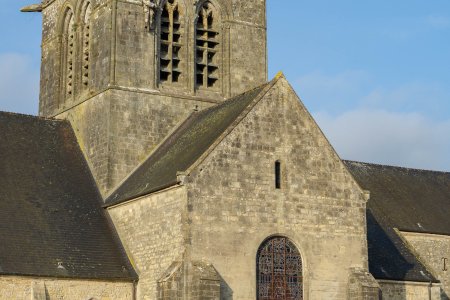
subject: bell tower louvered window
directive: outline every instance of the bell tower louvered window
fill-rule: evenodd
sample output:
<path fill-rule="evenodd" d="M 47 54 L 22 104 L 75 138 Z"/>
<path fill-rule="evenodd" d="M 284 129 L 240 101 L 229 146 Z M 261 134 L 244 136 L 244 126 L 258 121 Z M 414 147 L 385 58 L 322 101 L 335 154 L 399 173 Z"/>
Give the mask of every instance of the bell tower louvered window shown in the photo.
<path fill-rule="evenodd" d="M 182 37 L 181 30 L 180 11 L 179 6 L 176 0 L 167 0 L 163 8 L 161 16 L 160 39 L 160 82 L 165 82 L 172 83 L 179 82 L 182 74 L 181 69 L 181 61 Z"/>
<path fill-rule="evenodd" d="M 91 27 L 90 29 L 91 23 L 91 7 L 90 2 L 86 2 L 83 9 L 83 22 L 82 45 L 82 49 L 81 53 L 82 57 L 82 75 L 81 73 L 82 88 L 85 89 L 89 86 L 90 66 L 90 35 Z"/>
<path fill-rule="evenodd" d="M 63 99 L 66 100 L 73 96 L 74 90 L 74 54 L 75 46 L 74 48 L 75 38 L 74 17 L 73 12 L 69 9 L 66 13 L 64 20 L 63 49 L 62 48 L 63 58 L 62 65 L 63 77 L 62 75 L 63 81 L 62 87 L 63 93 Z"/>
<path fill-rule="evenodd" d="M 284 237 L 274 237 L 265 241 L 260 247 L 257 254 L 257 300 L 299 300 L 303 299 L 302 259 L 300 254 L 295 245 L 288 239 Z"/>
<path fill-rule="evenodd" d="M 209 88 L 218 86 L 219 76 L 219 37 L 217 13 L 214 10 L 213 6 L 209 2 L 205 2 L 202 6 L 199 11 L 198 19 L 196 27 L 196 83 L 197 87 Z"/>

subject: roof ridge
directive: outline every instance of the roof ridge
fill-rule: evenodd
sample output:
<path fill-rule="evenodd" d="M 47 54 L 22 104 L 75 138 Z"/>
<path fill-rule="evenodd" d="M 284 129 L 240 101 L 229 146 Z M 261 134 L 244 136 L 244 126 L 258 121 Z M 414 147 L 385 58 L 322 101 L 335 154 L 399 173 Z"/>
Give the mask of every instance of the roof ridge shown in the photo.
<path fill-rule="evenodd" d="M 386 164 L 375 163 L 361 162 L 362 161 L 347 160 L 343 159 L 342 162 L 347 163 L 354 164 L 352 163 L 366 165 L 368 166 L 383 167 L 394 169 L 400 169 L 410 171 L 426 172 L 431 173 L 449 174 L 450 176 L 450 171 L 433 170 L 429 169 L 411 168 L 413 167 L 398 166 Z"/>

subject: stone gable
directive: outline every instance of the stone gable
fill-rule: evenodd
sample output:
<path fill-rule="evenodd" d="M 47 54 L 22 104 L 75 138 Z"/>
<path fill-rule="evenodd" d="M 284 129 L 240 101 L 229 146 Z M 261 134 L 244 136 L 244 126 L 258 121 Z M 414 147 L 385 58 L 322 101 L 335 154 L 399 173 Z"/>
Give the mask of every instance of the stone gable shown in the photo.
<path fill-rule="evenodd" d="M 190 233 L 188 248 L 193 259 L 211 262 L 238 299 L 254 299 L 256 290 L 256 273 L 255 258 L 259 246 L 268 237 L 275 235 L 287 236 L 297 245 L 304 259 L 305 297 L 312 295 L 317 299 L 347 299 L 348 279 L 351 267 L 367 268 L 366 228 L 365 211 L 366 200 L 364 194 L 342 163 L 318 127 L 284 78 L 280 78 L 277 82 L 243 119 L 192 172 L 187 180 Z M 274 163 L 279 160 L 282 165 L 282 176 L 281 189 L 275 189 Z"/>

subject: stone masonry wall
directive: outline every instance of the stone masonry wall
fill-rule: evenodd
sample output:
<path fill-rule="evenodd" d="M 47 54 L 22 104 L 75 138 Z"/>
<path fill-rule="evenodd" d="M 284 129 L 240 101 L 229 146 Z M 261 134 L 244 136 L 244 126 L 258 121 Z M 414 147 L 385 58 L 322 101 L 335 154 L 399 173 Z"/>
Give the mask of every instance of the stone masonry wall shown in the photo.
<path fill-rule="evenodd" d="M 111 91 L 97 96 L 91 101 L 85 102 L 79 105 L 74 109 L 69 112 L 59 115 L 59 118 L 69 120 L 75 133 L 79 145 L 83 153 L 89 164 L 92 173 L 100 190 L 104 192 L 109 185 L 109 150 L 110 104 L 109 99 L 111 96 Z"/>
<path fill-rule="evenodd" d="M 402 282 L 390 281 L 383 281 L 379 281 L 382 292 L 382 300 L 417 300 L 421 299 L 426 300 L 440 300 L 440 287 L 436 285 L 432 286 L 430 290 L 429 283 Z"/>
<path fill-rule="evenodd" d="M 51 300 L 55 299 L 62 300 L 84 299 L 121 300 L 133 300 L 133 294 L 134 288 L 133 283 L 78 280 L 72 279 L 68 280 L 62 279 L 40 278 L 10 276 L 0 276 L 0 299 L 5 300 L 22 300 L 26 299 L 37 300 Z"/>
<path fill-rule="evenodd" d="M 366 203 L 363 191 L 357 185 L 284 78 L 281 78 L 265 96 L 191 174 L 186 183 L 188 190 L 191 230 L 190 247 L 193 260 L 209 261 L 223 278 L 222 299 L 254 300 L 256 296 L 256 254 L 259 247 L 266 238 L 275 235 L 287 236 L 296 244 L 303 258 L 304 299 L 348 299 L 348 278 L 353 267 L 367 270 L 367 256 L 365 211 Z M 275 189 L 274 163 L 277 159 L 282 163 L 282 189 Z"/>
<path fill-rule="evenodd" d="M 231 92 L 232 96 L 236 95 L 267 81 L 267 63 L 263 63 L 266 61 L 267 51 L 265 42 L 266 40 L 266 28 L 258 26 L 249 26 L 241 24 L 233 24 L 230 27 L 231 46 L 230 55 L 230 72 Z M 249 57 L 253 57 L 255 59 L 249 59 Z"/>
<path fill-rule="evenodd" d="M 171 97 L 163 97 L 145 93 L 130 93 L 120 90 L 110 90 L 77 106 L 71 110 L 57 117 L 70 120 L 82 150 L 88 161 L 97 183 L 104 196 L 115 187 L 134 169 L 141 163 L 174 127 L 188 117 L 196 106 L 201 109 L 212 104 L 203 102 L 185 101 Z"/>
<path fill-rule="evenodd" d="M 114 80 L 113 84 L 117 86 L 147 89 L 155 89 L 156 79 L 156 71 L 155 34 L 146 28 L 144 12 L 142 1 L 117 1 L 115 53 L 114 69 Z"/>
<path fill-rule="evenodd" d="M 184 251 L 184 232 L 186 223 L 186 190 L 181 187 L 150 195 L 146 197 L 114 207 L 108 209 L 125 249 L 139 277 L 139 281 L 137 289 L 137 299 L 143 299 L 152 300 L 157 299 L 157 283 L 169 268 L 173 262 L 182 260 Z"/>
<path fill-rule="evenodd" d="M 432 272 L 442 283 L 442 300 L 448 300 L 450 297 L 450 236 L 415 233 L 401 232 L 401 234 L 419 255 L 421 260 L 430 268 Z"/>

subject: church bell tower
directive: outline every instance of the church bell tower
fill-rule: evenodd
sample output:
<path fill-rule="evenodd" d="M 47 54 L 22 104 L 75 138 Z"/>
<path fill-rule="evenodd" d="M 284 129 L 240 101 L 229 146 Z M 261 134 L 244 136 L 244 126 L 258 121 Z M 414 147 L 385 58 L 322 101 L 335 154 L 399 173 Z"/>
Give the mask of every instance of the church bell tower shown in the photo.
<path fill-rule="evenodd" d="M 105 195 L 139 165 L 175 126 L 187 117 L 194 108 L 206 108 L 267 81 L 266 18 L 265 0 L 44 0 L 40 7 L 43 14 L 42 60 L 41 75 L 40 116 L 68 119 L 71 123 L 101 191 Z"/>

